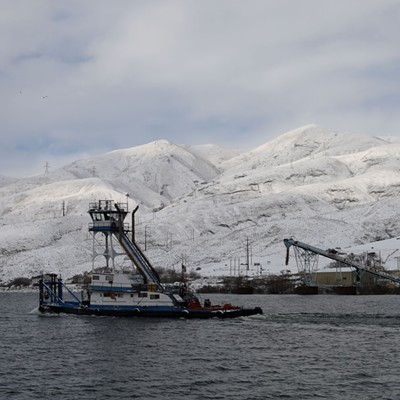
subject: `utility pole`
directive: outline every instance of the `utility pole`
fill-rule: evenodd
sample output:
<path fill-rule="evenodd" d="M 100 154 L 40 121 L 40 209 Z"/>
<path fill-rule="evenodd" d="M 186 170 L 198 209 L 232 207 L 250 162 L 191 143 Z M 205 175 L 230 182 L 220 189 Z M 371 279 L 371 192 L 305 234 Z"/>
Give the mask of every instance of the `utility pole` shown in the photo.
<path fill-rule="evenodd" d="M 169 251 L 170 248 L 171 250 L 173 246 L 172 243 L 172 232 L 169 232 L 168 230 L 167 235 L 167 239 L 166 246 Z"/>
<path fill-rule="evenodd" d="M 394 257 L 395 260 L 396 258 L 397 266 L 397 270 L 400 271 L 400 257 L 398 256 Z"/>
<path fill-rule="evenodd" d="M 128 212 L 129 202 L 129 193 L 126 193 L 126 203 L 127 207 L 126 211 Z"/>
<path fill-rule="evenodd" d="M 246 275 L 248 275 L 249 268 L 250 264 L 249 245 L 249 240 L 247 236 L 246 245 Z"/>

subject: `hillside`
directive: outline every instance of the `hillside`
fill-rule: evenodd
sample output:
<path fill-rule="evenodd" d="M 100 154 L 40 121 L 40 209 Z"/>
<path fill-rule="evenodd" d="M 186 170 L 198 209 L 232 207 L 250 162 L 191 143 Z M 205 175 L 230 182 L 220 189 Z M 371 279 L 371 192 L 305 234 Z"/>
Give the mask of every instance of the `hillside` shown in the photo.
<path fill-rule="evenodd" d="M 7 280 L 13 277 L 34 275 L 44 271 L 61 272 L 66 277 L 91 268 L 91 242 L 87 233 L 89 218 L 86 213 L 89 202 L 100 199 L 128 200 L 130 209 L 140 205 L 137 215 L 137 240 L 144 245 L 145 229 L 147 254 L 155 266 L 179 268 L 182 261 L 207 276 L 228 273 L 232 262 L 243 262 L 246 238 L 251 242 L 252 260 L 261 264 L 266 272 L 275 272 L 285 269 L 283 238 L 293 236 L 302 241 L 325 248 L 338 246 L 349 248 L 400 236 L 400 227 L 397 222 L 400 199 L 400 143 L 374 137 L 333 132 L 313 124 L 281 135 L 249 152 L 239 154 L 213 145 L 193 146 L 173 144 L 163 140 L 74 162 L 58 170 L 37 177 L 5 181 L 0 186 L 0 258 L 1 262 L 0 279 Z"/>

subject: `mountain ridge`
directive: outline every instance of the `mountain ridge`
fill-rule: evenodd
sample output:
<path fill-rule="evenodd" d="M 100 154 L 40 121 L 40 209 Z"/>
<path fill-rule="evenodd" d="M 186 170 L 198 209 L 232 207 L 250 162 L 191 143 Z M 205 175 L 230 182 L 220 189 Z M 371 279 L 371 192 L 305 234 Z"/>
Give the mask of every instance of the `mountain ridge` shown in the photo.
<path fill-rule="evenodd" d="M 369 136 L 344 134 L 311 124 L 281 135 L 248 152 L 238 153 L 212 145 L 176 145 L 165 140 L 156 141 L 136 147 L 111 151 L 102 155 L 78 160 L 59 169 L 40 176 L 0 182 L 0 264 L 0 279 L 5 280 L 17 276 L 55 270 L 67 277 L 91 268 L 91 249 L 86 230 L 89 217 L 85 215 L 89 202 L 101 199 L 129 202 L 130 209 L 140 205 L 137 217 L 137 238 L 142 245 L 145 229 L 147 233 L 147 254 L 156 266 L 177 268 L 183 260 L 192 268 L 201 268 L 206 275 L 222 273 L 233 258 L 243 257 L 245 238 L 250 238 L 253 258 L 273 272 L 284 269 L 282 238 L 296 236 L 300 240 L 325 247 L 350 247 L 378 239 L 388 239 L 400 235 L 400 228 L 397 224 L 400 199 L 400 143 Z"/>

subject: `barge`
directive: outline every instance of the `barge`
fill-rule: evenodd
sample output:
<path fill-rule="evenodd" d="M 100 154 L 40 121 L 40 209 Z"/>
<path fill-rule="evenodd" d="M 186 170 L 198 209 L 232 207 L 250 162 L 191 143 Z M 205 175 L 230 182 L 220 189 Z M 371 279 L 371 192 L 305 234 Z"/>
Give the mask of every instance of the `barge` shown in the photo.
<path fill-rule="evenodd" d="M 177 282 L 171 285 L 161 283 L 159 275 L 135 240 L 135 230 L 134 215 L 138 208 L 132 211 L 132 229 L 125 220 L 129 213 L 128 208 L 128 203 L 116 203 L 111 200 L 101 200 L 89 205 L 89 214 L 92 221 L 89 225 L 89 231 L 92 235 L 93 242 L 92 271 L 89 275 L 89 282 L 83 286 L 80 295 L 73 291 L 55 274 L 48 275 L 42 278 L 39 283 L 39 312 L 46 313 L 107 316 L 169 318 L 233 318 L 264 313 L 260 307 L 248 308 L 236 306 L 230 304 L 214 305 L 207 299 L 202 304 L 194 292 L 190 290 L 184 282 Z M 117 258 L 129 259 L 129 269 L 119 268 Z M 95 259 L 102 255 L 105 259 L 105 266 L 95 269 Z M 100 245 L 102 250 L 97 249 Z"/>

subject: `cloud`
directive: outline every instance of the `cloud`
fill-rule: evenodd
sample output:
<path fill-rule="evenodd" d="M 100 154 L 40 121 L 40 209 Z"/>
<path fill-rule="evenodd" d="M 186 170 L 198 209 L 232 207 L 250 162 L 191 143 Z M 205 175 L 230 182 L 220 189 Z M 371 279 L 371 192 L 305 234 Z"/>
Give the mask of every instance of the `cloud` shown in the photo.
<path fill-rule="evenodd" d="M 46 159 L 54 158 L 55 165 L 81 155 L 137 145 L 162 138 L 178 143 L 213 143 L 236 148 L 247 148 L 259 145 L 279 134 L 302 125 L 316 123 L 332 129 L 377 134 L 399 135 L 399 76 L 400 55 L 398 48 L 400 5 L 395 0 L 333 2 L 284 0 L 280 1 L 251 0 L 247 2 L 231 0 L 181 0 L 119 1 L 111 3 L 104 0 L 82 2 L 39 0 L 34 3 L 10 0 L 4 1 L 0 22 L 0 33 L 6 40 L 0 51 L 0 82 L 3 89 L 0 94 L 1 135 L 4 144 L 0 152 L 0 174 L 24 174 L 42 170 Z M 31 165 L 24 165 L 29 158 Z"/>

